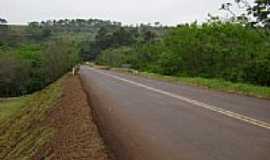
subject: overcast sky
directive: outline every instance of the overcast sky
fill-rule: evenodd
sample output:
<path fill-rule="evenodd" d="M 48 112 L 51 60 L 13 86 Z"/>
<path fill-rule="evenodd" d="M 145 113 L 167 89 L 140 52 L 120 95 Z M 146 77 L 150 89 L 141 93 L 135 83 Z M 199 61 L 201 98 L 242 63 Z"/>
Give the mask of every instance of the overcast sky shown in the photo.
<path fill-rule="evenodd" d="M 169 25 L 173 25 L 186 22 L 191 22 L 195 20 L 201 21 L 205 21 L 208 13 L 216 14 L 219 8 L 223 2 L 233 1 L 231 0 L 0 0 L 0 17 L 5 18 L 12 24 L 25 24 L 31 21 L 38 21 L 51 19 L 68 18 L 95 18 L 108 19 L 122 22 L 125 24 L 131 24 L 153 22 L 159 21 L 163 24 Z"/>

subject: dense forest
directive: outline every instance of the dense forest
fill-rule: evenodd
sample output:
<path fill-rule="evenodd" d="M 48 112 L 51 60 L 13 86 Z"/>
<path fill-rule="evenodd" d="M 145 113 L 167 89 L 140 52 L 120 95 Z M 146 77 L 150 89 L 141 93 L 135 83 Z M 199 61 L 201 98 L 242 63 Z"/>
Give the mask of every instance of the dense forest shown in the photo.
<path fill-rule="evenodd" d="M 189 25 L 184 25 L 169 29 L 166 35 L 159 39 L 150 41 L 146 43 L 142 42 L 138 42 L 132 46 L 124 46 L 103 50 L 101 54 L 98 56 L 97 61 L 100 64 L 110 65 L 114 67 L 121 67 L 122 64 L 130 64 L 134 69 L 168 75 L 193 77 L 220 78 L 235 82 L 243 82 L 269 86 L 270 84 L 270 47 L 269 49 L 270 39 L 269 32 L 262 29 L 244 27 L 240 24 L 213 22 L 201 25 L 197 25 L 196 23 Z"/>
<path fill-rule="evenodd" d="M 102 50 L 113 47 L 119 47 L 123 45 L 131 45 L 136 42 L 141 40 L 150 39 L 156 36 L 155 33 L 162 34 L 165 27 L 154 27 L 150 25 L 146 25 L 142 24 L 136 27 L 132 26 L 124 26 L 119 22 L 114 22 L 96 19 L 79 19 L 51 20 L 39 22 L 31 22 L 26 26 L 17 26 L 7 25 L 7 20 L 1 18 L 0 31 L 0 97 L 18 96 L 28 94 L 43 88 L 60 77 L 67 72 L 70 71 L 73 66 L 79 63 L 83 60 L 95 61 Z"/>
<path fill-rule="evenodd" d="M 209 21 L 202 24 L 195 22 L 191 24 L 184 24 L 174 27 L 166 28 L 166 32 L 161 35 L 157 35 L 156 32 L 147 33 L 143 34 L 144 40 L 133 38 L 133 43 L 129 45 L 125 44 L 119 45 L 119 43 L 103 36 L 103 40 L 112 44 L 117 44 L 110 47 L 105 47 L 96 58 L 97 63 L 108 65 L 115 67 L 120 67 L 126 64 L 137 70 L 157 73 L 166 75 L 190 77 L 216 78 L 234 82 L 247 83 L 264 86 L 270 86 L 270 17 L 270 1 L 256 1 L 253 7 L 247 1 L 243 0 L 238 0 L 235 2 L 241 9 L 246 8 L 245 12 L 238 15 L 230 9 L 235 4 L 226 3 L 221 6 L 221 10 L 227 11 L 233 15 L 225 20 L 219 17 L 209 15 Z M 107 34 L 108 35 L 117 35 L 117 33 Z M 97 39 L 97 42 L 101 40 Z"/>
<path fill-rule="evenodd" d="M 80 43 L 84 40 L 98 31 L 101 26 L 118 25 L 110 22 L 98 20 L 83 20 L 82 23 L 80 19 L 74 20 L 65 20 L 41 22 L 32 22 L 25 26 L 13 26 L 7 25 L 7 20 L 1 18 L 0 33 L 0 96 L 5 97 L 18 96 L 28 94 L 43 88 L 60 77 L 68 71 L 76 64 L 80 62 Z M 87 26 L 92 26 L 89 30 Z M 87 32 L 88 34 L 83 34 Z"/>
<path fill-rule="evenodd" d="M 0 18 L 0 97 L 20 96 L 31 93 L 45 87 L 50 83 L 54 81 L 71 69 L 74 65 L 83 61 L 91 61 L 98 64 L 107 65 L 114 67 L 119 67 L 128 66 L 137 70 L 157 73 L 166 75 L 192 77 L 216 78 L 234 82 L 247 83 L 264 86 L 270 86 L 270 8 L 270 0 L 257 1 L 251 6 L 244 0 L 236 0 L 235 3 L 242 8 L 246 8 L 244 13 L 234 14 L 231 7 L 236 4 L 226 3 L 221 6 L 221 9 L 230 13 L 233 15 L 225 20 L 217 16 L 209 15 L 209 21 L 201 23 L 180 24 L 174 27 L 164 26 L 157 22 L 153 24 L 123 25 L 119 22 L 115 22 L 96 19 L 69 19 L 51 20 L 39 22 L 31 22 L 25 26 L 13 26 L 7 25 L 7 20 Z"/>

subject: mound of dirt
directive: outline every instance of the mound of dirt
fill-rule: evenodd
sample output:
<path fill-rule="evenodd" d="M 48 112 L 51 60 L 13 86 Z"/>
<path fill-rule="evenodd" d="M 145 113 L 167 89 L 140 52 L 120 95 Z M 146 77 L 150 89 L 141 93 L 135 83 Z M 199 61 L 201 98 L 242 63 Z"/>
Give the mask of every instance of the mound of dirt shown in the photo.
<path fill-rule="evenodd" d="M 93 120 L 91 109 L 87 102 L 87 97 L 82 88 L 79 78 L 77 77 L 68 76 L 64 81 L 63 95 L 58 103 L 53 110 L 49 114 L 48 122 L 50 127 L 56 129 L 56 135 L 50 144 L 47 144 L 39 154 L 33 159 L 40 160 L 46 159 L 55 160 L 107 160 L 112 159 L 111 156 L 105 146 L 102 139 L 99 134 L 97 127 Z"/>

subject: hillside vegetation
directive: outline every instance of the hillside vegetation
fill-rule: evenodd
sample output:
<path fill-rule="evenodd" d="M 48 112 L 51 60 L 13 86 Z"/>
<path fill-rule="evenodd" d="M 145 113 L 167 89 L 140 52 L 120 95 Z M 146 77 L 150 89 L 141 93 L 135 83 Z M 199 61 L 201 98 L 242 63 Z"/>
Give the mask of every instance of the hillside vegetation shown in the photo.
<path fill-rule="evenodd" d="M 92 61 L 102 65 L 108 65 L 114 67 L 126 67 L 136 69 L 142 71 L 178 77 L 194 77 L 223 80 L 235 83 L 245 83 L 260 86 L 270 87 L 270 38 L 269 1 L 262 0 L 257 0 L 251 4 L 244 0 L 236 0 L 235 4 L 229 3 L 223 3 L 220 9 L 232 13 L 233 16 L 225 20 L 215 16 L 209 15 L 209 20 L 201 24 L 195 23 L 185 24 L 181 24 L 176 27 L 169 27 L 156 22 L 152 24 L 123 25 L 119 22 L 95 19 L 70 19 L 50 20 L 38 22 L 31 22 L 26 26 L 8 26 L 6 20 L 1 19 L 0 24 L 0 97 L 11 97 L 23 95 L 42 89 L 60 77 L 74 66 L 82 61 Z M 235 5 L 242 8 L 240 12 L 233 13 L 232 6 Z"/>
<path fill-rule="evenodd" d="M 197 25 L 196 23 L 189 25 L 181 25 L 177 27 L 169 29 L 166 35 L 159 40 L 153 41 L 146 43 L 137 43 L 131 46 L 126 46 L 115 48 L 111 48 L 103 51 L 96 61 L 100 64 L 110 65 L 114 67 L 120 67 L 124 64 L 130 64 L 134 69 L 168 75 L 187 77 L 198 77 L 222 79 L 235 82 L 249 83 L 264 86 L 270 86 L 270 52 L 269 48 L 270 42 L 269 34 L 268 30 L 258 28 L 244 27 L 240 24 L 228 23 L 215 22 L 211 23 L 206 23 L 202 25 Z"/>
<path fill-rule="evenodd" d="M 109 32 L 103 31 L 96 36 L 96 44 L 103 42 L 99 50 L 96 51 L 94 60 L 99 64 L 104 65 L 109 65 L 113 67 L 130 67 L 141 71 L 150 72 L 178 77 L 197 77 L 215 79 L 225 81 L 250 84 L 269 87 L 270 85 L 270 32 L 269 9 L 270 3 L 267 1 L 256 1 L 252 5 L 243 0 L 239 0 L 234 3 L 223 3 L 220 9 L 232 13 L 233 16 L 225 20 L 220 19 L 220 17 L 209 15 L 209 20 L 201 25 L 195 22 L 190 24 L 182 24 L 175 27 L 164 27 L 159 25 L 152 27 L 153 29 L 143 32 L 143 27 L 135 28 L 136 33 L 134 37 L 134 31 L 130 32 L 126 29 Z M 242 6 L 240 13 L 233 13 L 232 5 Z M 129 39 L 124 41 L 130 43 L 123 43 L 123 37 Z"/>
<path fill-rule="evenodd" d="M 81 42 L 90 39 L 94 36 L 101 26 L 114 25 L 105 21 L 92 19 L 87 21 L 78 19 L 76 20 L 65 20 L 40 22 L 32 22 L 25 26 L 11 26 L 4 24 L 0 24 L 0 97 L 14 97 L 28 94 L 40 90 L 56 80 L 71 69 L 76 64 L 80 62 L 79 51 L 80 53 Z"/>
<path fill-rule="evenodd" d="M 48 117 L 48 112 L 54 105 L 60 96 L 62 92 L 62 88 L 60 84 L 61 81 L 56 81 L 58 82 L 54 83 L 47 88 L 41 91 L 29 96 L 16 98 L 6 99 L 0 100 L 0 160 L 28 160 L 33 158 L 33 157 L 38 151 L 42 146 L 50 141 L 54 134 L 54 130 L 50 128 L 44 123 Z"/>

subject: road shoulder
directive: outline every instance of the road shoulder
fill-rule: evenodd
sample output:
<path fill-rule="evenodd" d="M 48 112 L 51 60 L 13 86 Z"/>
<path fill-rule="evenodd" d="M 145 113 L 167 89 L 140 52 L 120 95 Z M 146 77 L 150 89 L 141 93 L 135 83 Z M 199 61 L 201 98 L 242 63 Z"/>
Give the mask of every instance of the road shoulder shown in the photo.
<path fill-rule="evenodd" d="M 49 113 L 48 123 L 50 127 L 56 130 L 55 138 L 41 150 L 37 155 L 35 159 L 41 159 L 44 157 L 44 153 L 47 159 L 63 159 L 67 160 L 71 159 L 82 160 L 109 160 L 111 156 L 108 150 L 104 144 L 102 139 L 99 134 L 97 127 L 93 120 L 91 109 L 87 102 L 87 97 L 82 88 L 79 78 L 70 76 L 63 82 L 63 94 L 59 103 L 54 107 L 56 108 Z"/>

